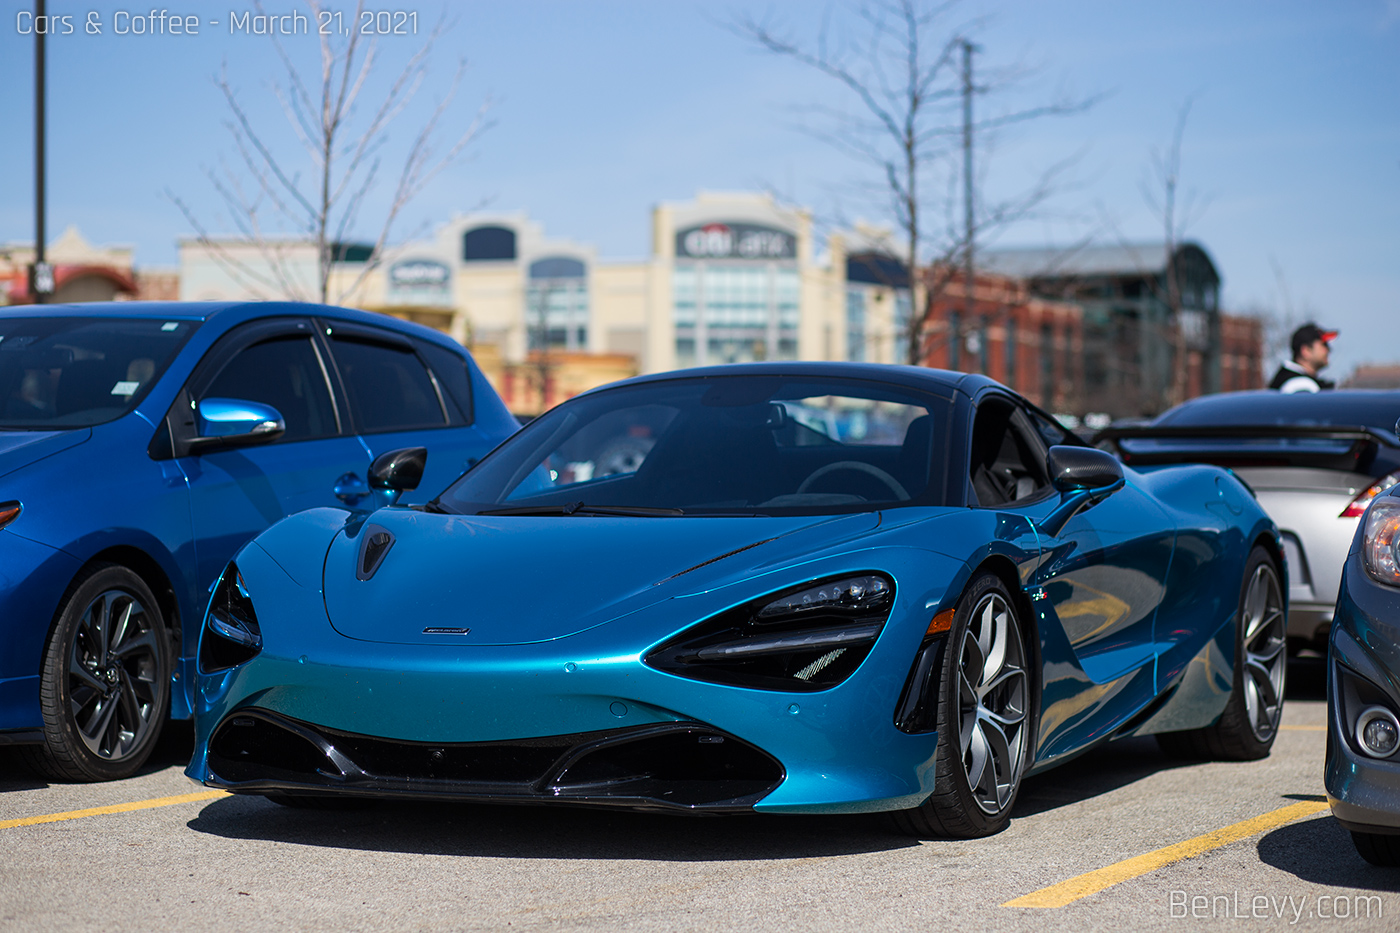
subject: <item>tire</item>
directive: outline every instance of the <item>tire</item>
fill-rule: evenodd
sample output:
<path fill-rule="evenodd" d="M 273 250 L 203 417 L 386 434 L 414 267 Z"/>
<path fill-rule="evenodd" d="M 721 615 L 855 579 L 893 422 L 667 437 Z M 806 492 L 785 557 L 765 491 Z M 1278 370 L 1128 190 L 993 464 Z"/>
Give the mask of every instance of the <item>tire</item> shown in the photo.
<path fill-rule="evenodd" d="M 935 790 L 921 806 L 891 814 L 897 829 L 921 838 L 973 838 L 994 834 L 1007 827 L 1026 768 L 1030 746 L 1032 675 L 1028 668 L 1025 630 L 1011 594 L 997 575 L 986 573 L 973 580 L 957 604 L 938 688 L 938 743 L 934 758 Z"/>
<path fill-rule="evenodd" d="M 1283 707 L 1287 658 L 1286 645 L 1286 621 L 1280 579 L 1276 565 L 1266 549 L 1256 546 L 1249 556 L 1242 582 L 1236 629 L 1236 659 L 1232 691 L 1222 714 L 1213 725 L 1199 729 L 1157 735 L 1161 749 L 1173 756 L 1201 760 L 1242 761 L 1267 758 L 1276 737 Z"/>
<path fill-rule="evenodd" d="M 1367 862 L 1380 867 L 1400 867 L 1400 835 L 1387 835 L 1352 831 L 1351 835 L 1356 850 Z"/>
<path fill-rule="evenodd" d="M 157 600 L 141 578 L 125 567 L 103 563 L 88 568 L 71 583 L 62 600 L 42 655 L 40 691 L 44 744 L 25 748 L 29 764 L 44 777 L 60 781 L 87 782 L 113 780 L 131 776 L 148 760 L 168 716 L 171 686 L 171 663 L 168 633 Z"/>

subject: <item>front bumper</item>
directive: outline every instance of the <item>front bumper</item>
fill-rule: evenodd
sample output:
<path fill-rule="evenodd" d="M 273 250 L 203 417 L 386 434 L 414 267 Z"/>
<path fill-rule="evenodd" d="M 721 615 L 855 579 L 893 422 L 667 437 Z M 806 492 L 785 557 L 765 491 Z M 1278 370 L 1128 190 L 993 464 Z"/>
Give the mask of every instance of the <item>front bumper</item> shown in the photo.
<path fill-rule="evenodd" d="M 296 584 L 254 544 L 236 558 L 256 602 L 264 643 L 259 656 L 231 670 L 198 678 L 195 754 L 186 773 L 206 785 L 248 792 L 336 791 L 392 796 L 407 794 L 534 802 L 592 803 L 674 809 L 674 788 L 584 790 L 556 766 L 570 748 L 597 741 L 633 743 L 656 728 L 661 736 L 719 737 L 716 748 L 747 748 L 777 768 L 741 793 L 697 797 L 681 806 L 805 813 L 867 812 L 915 807 L 932 793 L 936 733 L 909 735 L 894 727 L 895 707 L 927 624 L 927 605 L 937 605 L 943 592 L 899 590 L 895 611 L 869 656 L 846 681 L 826 691 L 798 693 L 737 687 L 693 680 L 653 669 L 640 660 L 648 647 L 686 622 L 704 619 L 754 595 L 718 589 L 672 599 L 589 631 L 551 641 L 509 646 L 386 645 L 346 638 L 330 627 L 319 590 Z M 546 740 L 561 749 L 554 763 L 501 788 L 495 778 L 479 786 L 457 774 L 443 783 L 424 783 L 421 769 L 367 765 L 351 754 L 347 769 L 314 777 L 229 771 L 220 754 L 220 734 L 240 716 L 272 718 L 311 730 L 301 741 L 336 746 L 345 737 L 414 751 L 517 746 L 522 741 Z M 921 550 L 902 557 L 887 555 L 881 566 L 899 579 L 956 579 L 956 568 L 950 560 Z M 864 568 L 814 565 L 811 577 Z M 625 785 L 652 769 L 645 754 L 636 774 L 623 775 Z M 665 784 L 689 779 L 669 771 Z M 945 574 L 928 566 L 947 560 Z"/>
<path fill-rule="evenodd" d="M 1348 695 L 1363 694 L 1361 701 L 1351 700 L 1351 706 L 1384 705 L 1400 715 L 1400 590 L 1374 582 L 1366 573 L 1357 554 L 1348 557 L 1329 647 L 1328 703 L 1329 712 L 1325 786 L 1333 814 L 1348 830 L 1376 833 L 1400 833 L 1400 750 L 1385 759 L 1373 758 L 1360 750 L 1352 733 L 1358 709 L 1348 709 Z"/>

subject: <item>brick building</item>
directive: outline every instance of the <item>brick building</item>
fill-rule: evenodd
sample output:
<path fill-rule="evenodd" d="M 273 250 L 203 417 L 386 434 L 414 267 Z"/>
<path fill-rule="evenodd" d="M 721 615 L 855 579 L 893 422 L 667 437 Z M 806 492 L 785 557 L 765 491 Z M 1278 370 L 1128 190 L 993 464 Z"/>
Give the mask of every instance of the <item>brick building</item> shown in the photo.
<path fill-rule="evenodd" d="M 930 311 L 926 324 L 924 366 L 985 374 L 1012 388 L 1050 412 L 1078 414 L 1084 410 L 1084 373 L 1083 310 L 1075 303 L 1038 298 L 1024 281 L 984 271 L 974 275 L 970 314 L 963 271 L 946 266 L 936 266 L 924 272 Z"/>

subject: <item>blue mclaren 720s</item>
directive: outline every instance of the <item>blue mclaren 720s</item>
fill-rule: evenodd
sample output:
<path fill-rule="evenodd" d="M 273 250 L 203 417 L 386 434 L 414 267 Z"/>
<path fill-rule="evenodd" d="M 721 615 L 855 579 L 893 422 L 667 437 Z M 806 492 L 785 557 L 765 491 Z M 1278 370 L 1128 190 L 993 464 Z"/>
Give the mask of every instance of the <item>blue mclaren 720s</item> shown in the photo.
<path fill-rule="evenodd" d="M 605 806 L 672 812 L 848 813 L 890 811 L 901 830 L 921 836 L 977 837 L 1006 826 L 1023 779 L 1118 737 L 1154 734 L 1169 753 L 1239 761 L 1267 756 L 1280 722 L 1285 672 L 1286 570 L 1276 529 L 1243 483 L 1216 466 L 1174 465 L 1134 470 L 1086 444 L 1006 387 L 979 376 L 889 365 L 790 363 L 732 365 L 636 378 L 582 394 L 532 421 L 423 506 L 394 504 L 421 479 L 422 448 L 384 453 L 370 469 L 377 509 L 312 509 L 279 522 L 236 553 L 213 590 L 198 651 L 197 743 L 187 774 L 208 786 L 307 807 L 346 805 L 372 797 Z"/>

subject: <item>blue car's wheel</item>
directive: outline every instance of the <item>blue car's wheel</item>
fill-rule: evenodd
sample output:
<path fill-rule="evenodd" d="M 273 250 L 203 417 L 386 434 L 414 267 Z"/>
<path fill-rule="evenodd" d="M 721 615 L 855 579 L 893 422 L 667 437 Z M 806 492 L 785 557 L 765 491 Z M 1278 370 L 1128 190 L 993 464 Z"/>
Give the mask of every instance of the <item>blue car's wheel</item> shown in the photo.
<path fill-rule="evenodd" d="M 140 577 L 124 567 L 104 563 L 89 569 L 71 584 L 60 607 L 44 652 L 40 692 L 45 743 L 28 750 L 31 765 L 51 780 L 98 781 L 129 777 L 149 758 L 169 711 L 171 670 L 167 631 L 156 599 Z"/>
<path fill-rule="evenodd" d="M 1007 826 L 1026 767 L 1029 746 L 1031 674 L 1027 664 L 1026 637 L 1014 600 L 998 576 L 987 573 L 973 580 L 958 603 L 944 656 L 938 704 L 938 744 L 935 756 L 935 791 L 920 807 L 894 814 L 895 824 L 908 833 L 923 837 L 972 838 L 996 833 Z"/>
<path fill-rule="evenodd" d="M 1250 553 L 1242 583 L 1236 630 L 1236 659 L 1232 692 L 1224 711 L 1213 725 L 1200 729 L 1157 735 L 1160 746 L 1169 753 L 1180 757 L 1215 760 L 1256 760 L 1267 756 L 1277 735 L 1284 702 L 1286 663 L 1286 619 L 1280 578 L 1272 557 L 1260 546 Z"/>

